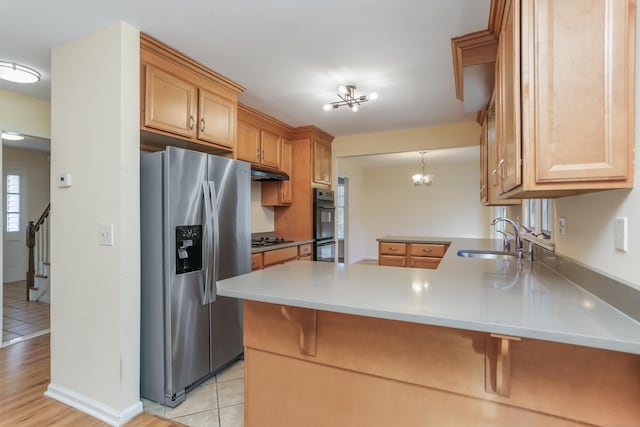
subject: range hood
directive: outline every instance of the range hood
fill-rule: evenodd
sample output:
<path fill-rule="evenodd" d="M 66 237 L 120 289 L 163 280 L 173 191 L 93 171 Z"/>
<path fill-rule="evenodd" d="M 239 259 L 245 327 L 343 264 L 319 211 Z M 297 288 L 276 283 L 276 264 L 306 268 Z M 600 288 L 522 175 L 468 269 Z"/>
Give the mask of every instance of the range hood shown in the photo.
<path fill-rule="evenodd" d="M 251 169 L 251 181 L 284 181 L 289 180 L 289 176 L 285 174 L 271 172 L 267 172 L 260 170 Z"/>

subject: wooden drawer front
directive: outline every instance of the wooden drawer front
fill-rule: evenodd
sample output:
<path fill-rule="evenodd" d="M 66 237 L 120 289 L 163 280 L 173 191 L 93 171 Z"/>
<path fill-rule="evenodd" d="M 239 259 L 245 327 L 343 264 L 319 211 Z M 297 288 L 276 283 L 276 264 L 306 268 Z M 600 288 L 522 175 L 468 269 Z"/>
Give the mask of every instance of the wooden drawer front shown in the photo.
<path fill-rule="evenodd" d="M 387 266 L 406 267 L 406 256 L 383 255 L 379 255 L 379 265 L 383 266 Z"/>
<path fill-rule="evenodd" d="M 437 268 L 442 258 L 434 257 L 423 257 L 409 256 L 409 267 L 418 268 L 433 269 Z"/>
<path fill-rule="evenodd" d="M 406 255 L 406 243 L 384 242 L 379 242 L 379 253 L 382 255 Z"/>
<path fill-rule="evenodd" d="M 298 246 L 293 246 L 291 247 L 269 251 L 263 253 L 263 263 L 264 267 L 272 265 L 277 264 L 296 259 L 298 256 Z"/>
<path fill-rule="evenodd" d="M 252 271 L 258 270 L 263 268 L 263 255 L 262 253 L 258 253 L 256 254 L 252 254 Z"/>
<path fill-rule="evenodd" d="M 312 251 L 312 245 L 310 244 L 303 244 L 305 245 L 300 245 L 298 251 L 298 256 L 301 258 L 306 257 L 311 255 Z"/>
<path fill-rule="evenodd" d="M 446 245 L 438 244 L 410 244 L 410 256 L 427 257 L 443 257 L 445 253 L 446 249 Z"/>

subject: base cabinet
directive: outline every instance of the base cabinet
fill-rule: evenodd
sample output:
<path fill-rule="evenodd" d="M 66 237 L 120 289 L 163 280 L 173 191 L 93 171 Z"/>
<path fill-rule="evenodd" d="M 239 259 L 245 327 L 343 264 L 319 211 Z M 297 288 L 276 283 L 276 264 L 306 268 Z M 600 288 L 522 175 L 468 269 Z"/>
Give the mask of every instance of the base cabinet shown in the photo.
<path fill-rule="evenodd" d="M 636 425 L 640 420 L 640 356 L 631 354 L 532 339 L 509 337 L 487 333 L 374 318 L 249 301 L 244 302 L 246 384 L 245 421 L 247 427 L 332 426 L 505 426 L 545 426 Z"/>
<path fill-rule="evenodd" d="M 379 242 L 379 252 L 378 265 L 384 266 L 407 267 L 415 268 L 436 269 L 441 261 L 448 247 L 446 244 L 394 242 L 386 242 Z"/>

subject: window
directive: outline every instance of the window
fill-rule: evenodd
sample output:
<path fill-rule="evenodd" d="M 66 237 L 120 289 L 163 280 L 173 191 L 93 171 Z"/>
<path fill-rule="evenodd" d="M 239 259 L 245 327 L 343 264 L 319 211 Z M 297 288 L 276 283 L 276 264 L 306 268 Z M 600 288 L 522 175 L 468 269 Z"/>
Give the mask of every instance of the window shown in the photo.
<path fill-rule="evenodd" d="M 529 200 L 523 200 L 522 210 L 523 214 L 523 218 L 522 225 L 531 230 L 530 235 L 548 242 L 551 240 L 552 232 L 552 199 L 531 199 Z"/>
<path fill-rule="evenodd" d="M 6 232 L 18 232 L 21 228 L 21 179 L 20 175 L 6 174 L 6 211 L 5 209 L 6 215 L 5 221 Z"/>

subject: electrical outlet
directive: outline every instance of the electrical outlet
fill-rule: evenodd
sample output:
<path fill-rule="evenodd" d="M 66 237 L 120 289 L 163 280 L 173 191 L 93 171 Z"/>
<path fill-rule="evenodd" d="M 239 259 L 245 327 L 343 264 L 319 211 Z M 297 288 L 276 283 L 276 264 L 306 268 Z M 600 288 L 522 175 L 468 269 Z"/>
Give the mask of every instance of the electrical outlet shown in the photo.
<path fill-rule="evenodd" d="M 627 217 L 616 217 L 615 219 L 614 228 L 615 248 L 620 251 L 627 252 Z"/>
<path fill-rule="evenodd" d="M 564 217 L 560 217 L 559 220 L 559 230 L 560 238 L 565 239 L 566 237 L 566 218 Z"/>
<path fill-rule="evenodd" d="M 114 241 L 113 231 L 114 227 L 113 224 L 99 224 L 99 244 L 103 246 L 114 246 Z"/>

